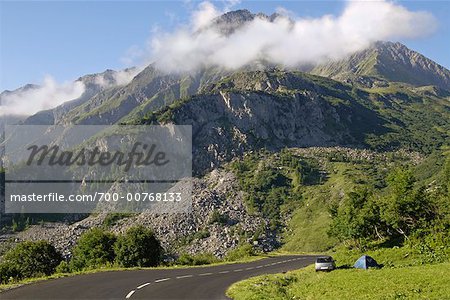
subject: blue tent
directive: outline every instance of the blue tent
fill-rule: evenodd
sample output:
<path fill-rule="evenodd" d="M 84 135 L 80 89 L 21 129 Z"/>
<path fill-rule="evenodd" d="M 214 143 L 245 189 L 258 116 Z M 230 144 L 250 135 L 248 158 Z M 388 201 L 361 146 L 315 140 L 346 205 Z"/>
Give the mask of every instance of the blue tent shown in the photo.
<path fill-rule="evenodd" d="M 362 255 L 356 262 L 355 261 L 354 268 L 365 269 L 367 269 L 371 267 L 379 267 L 378 263 L 371 257 L 366 255 Z"/>

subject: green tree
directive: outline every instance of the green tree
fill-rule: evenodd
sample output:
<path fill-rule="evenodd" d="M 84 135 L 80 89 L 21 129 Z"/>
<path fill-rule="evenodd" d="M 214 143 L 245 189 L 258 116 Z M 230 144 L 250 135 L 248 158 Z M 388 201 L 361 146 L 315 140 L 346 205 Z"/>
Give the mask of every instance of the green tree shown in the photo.
<path fill-rule="evenodd" d="M 443 173 L 444 187 L 446 188 L 449 198 L 450 196 L 450 156 L 448 156 L 444 165 Z"/>
<path fill-rule="evenodd" d="M 414 188 L 415 179 L 410 169 L 395 169 L 388 177 L 388 195 L 385 197 L 381 207 L 381 216 L 392 229 L 406 238 L 414 231 L 420 228 L 424 228 L 430 225 L 435 215 L 435 209 L 433 203 L 423 187 Z"/>
<path fill-rule="evenodd" d="M 19 244 L 15 247 L 11 249 L 3 256 L 3 260 L 0 268 L 2 273 L 1 278 L 2 282 L 9 281 L 9 277 L 17 280 L 20 279 L 47 275 L 51 275 L 62 259 L 61 254 L 50 244 L 46 241 L 38 241 L 36 242 L 26 241 Z"/>
<path fill-rule="evenodd" d="M 362 187 L 348 194 L 348 195 L 340 205 L 331 207 L 330 211 L 332 218 L 332 222 L 328 234 L 337 238 L 342 241 L 350 240 L 355 242 L 358 247 L 362 246 L 366 241 L 374 239 L 376 236 L 381 237 L 380 233 L 380 229 L 384 227 L 379 217 L 379 208 L 377 204 L 374 200 L 371 192 L 366 187 Z"/>
<path fill-rule="evenodd" d="M 133 266 L 145 267 L 156 266 L 160 261 L 162 250 L 159 242 L 152 231 L 142 226 L 137 226 L 129 229 L 124 235 L 119 237 L 115 245 L 116 263 L 125 267 L 135 267 Z"/>
<path fill-rule="evenodd" d="M 99 228 L 93 228 L 85 233 L 81 236 L 73 250 L 73 256 L 71 262 L 71 269 L 76 270 L 81 270 L 87 268 L 93 268 L 109 264 L 114 262 L 115 255 L 114 252 L 114 244 L 116 241 L 116 235 Z"/>

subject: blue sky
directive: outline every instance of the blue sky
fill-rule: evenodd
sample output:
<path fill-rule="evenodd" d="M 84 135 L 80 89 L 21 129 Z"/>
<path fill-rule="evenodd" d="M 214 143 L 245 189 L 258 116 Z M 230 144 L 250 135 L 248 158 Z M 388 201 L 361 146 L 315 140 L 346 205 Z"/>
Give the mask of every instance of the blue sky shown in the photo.
<path fill-rule="evenodd" d="M 123 59 L 132 46 L 144 48 L 156 25 L 164 30 L 169 30 L 188 20 L 191 12 L 199 2 L 189 1 L 95 1 L 57 2 L 29 1 L 25 2 L 0 0 L 0 64 L 0 90 L 8 89 L 12 90 L 27 83 L 40 83 L 45 75 L 51 75 L 59 82 L 75 79 L 85 74 L 100 72 L 108 68 L 119 69 L 127 66 Z M 411 48 L 418 51 L 446 67 L 450 69 L 450 1 L 395 1 L 411 10 L 423 10 L 431 12 L 439 22 L 439 27 L 433 35 L 421 39 L 401 41 Z M 326 14 L 338 15 L 346 4 L 341 1 L 242 1 L 232 9 L 246 8 L 253 12 L 273 13 L 277 7 L 283 7 L 294 12 L 298 17 L 317 17 Z M 219 8 L 223 7 L 224 2 L 214 2 Z"/>

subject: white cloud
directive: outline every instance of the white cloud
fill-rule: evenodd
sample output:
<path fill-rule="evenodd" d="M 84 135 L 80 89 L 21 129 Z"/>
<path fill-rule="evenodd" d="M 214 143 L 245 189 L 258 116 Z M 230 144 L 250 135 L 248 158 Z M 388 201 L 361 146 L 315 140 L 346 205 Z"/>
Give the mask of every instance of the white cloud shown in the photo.
<path fill-rule="evenodd" d="M 108 73 L 108 75 L 105 75 L 104 73 L 96 75 L 94 81 L 95 79 L 95 83 L 103 88 L 108 88 L 113 86 L 124 85 L 128 84 L 142 69 L 142 67 L 133 67 L 135 68 L 130 68 L 122 70 L 117 71 L 113 71 L 113 73 Z"/>
<path fill-rule="evenodd" d="M 198 30 L 207 25 L 215 18 L 219 16 L 221 13 L 212 3 L 208 2 L 203 2 L 199 4 L 199 9 L 193 12 L 192 16 L 191 17 L 191 25 L 194 31 Z"/>
<path fill-rule="evenodd" d="M 26 116 L 31 115 L 40 111 L 53 108 L 65 102 L 79 98 L 83 94 L 86 89 L 85 85 L 82 81 L 67 82 L 60 84 L 55 81 L 51 76 L 46 76 L 43 81 L 42 85 L 33 88 L 15 91 L 11 93 L 3 95 L 0 100 L 0 116 L 13 115 L 19 115 Z M 99 74 L 94 77 L 94 83 L 103 88 L 108 88 L 114 86 L 128 84 L 143 68 L 130 68 L 125 70 L 115 71 L 105 74 Z"/>
<path fill-rule="evenodd" d="M 161 69 L 171 72 L 189 71 L 207 65 L 213 65 L 233 69 L 241 67 L 254 61 L 260 59 L 290 67 L 294 67 L 304 64 L 316 63 L 332 59 L 338 59 L 368 47 L 372 43 L 379 40 L 386 40 L 421 37 L 434 31 L 436 27 L 436 20 L 429 12 L 413 12 L 400 5 L 387 1 L 352 1 L 347 3 L 342 13 L 338 16 L 326 15 L 319 18 L 296 18 L 292 20 L 281 17 L 272 22 L 258 18 L 228 36 L 221 35 L 217 29 L 205 26 L 224 11 L 219 10 L 212 4 L 204 1 L 193 14 L 189 26 L 180 28 L 173 32 L 160 32 L 154 35 L 150 44 L 151 57 Z"/>
<path fill-rule="evenodd" d="M 0 116 L 11 115 L 31 115 L 39 111 L 55 107 L 67 101 L 75 99 L 81 96 L 85 90 L 85 85 L 79 81 L 58 84 L 51 76 L 46 76 L 41 86 L 34 88 L 16 92 L 2 96 L 0 108 Z"/>
<path fill-rule="evenodd" d="M 128 69 L 117 71 L 114 75 L 115 85 L 125 85 L 129 83 L 142 69 L 141 67 L 137 67 L 135 68 Z"/>

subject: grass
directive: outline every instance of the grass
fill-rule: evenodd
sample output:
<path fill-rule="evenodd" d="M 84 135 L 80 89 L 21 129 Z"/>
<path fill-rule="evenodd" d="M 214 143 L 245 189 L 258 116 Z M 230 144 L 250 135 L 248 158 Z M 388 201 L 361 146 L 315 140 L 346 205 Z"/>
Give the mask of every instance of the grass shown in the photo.
<path fill-rule="evenodd" d="M 313 265 L 301 270 L 281 275 L 264 275 L 233 284 L 226 294 L 233 299 L 269 299 L 273 300 L 280 299 L 450 299 L 450 285 L 448 281 L 450 274 L 450 263 L 442 263 L 440 264 L 399 268 L 387 268 L 376 270 L 369 270 L 343 269 L 334 271 L 330 273 L 315 273 Z"/>
<path fill-rule="evenodd" d="M 450 263 L 448 259 L 441 263 L 435 264 L 427 264 L 427 257 L 418 253 L 415 249 L 408 246 L 397 248 L 381 248 L 373 250 L 369 250 L 364 253 L 374 257 L 378 263 L 383 265 L 382 269 L 360 270 L 349 268 L 363 253 L 357 250 L 347 250 L 340 248 L 335 252 L 327 252 L 334 257 L 339 269 L 329 273 L 316 273 L 313 266 L 283 274 L 279 274 L 259 276 L 236 283 L 229 288 L 227 295 L 234 299 L 353 299 L 450 299 L 450 285 L 448 281 L 450 274 Z"/>

